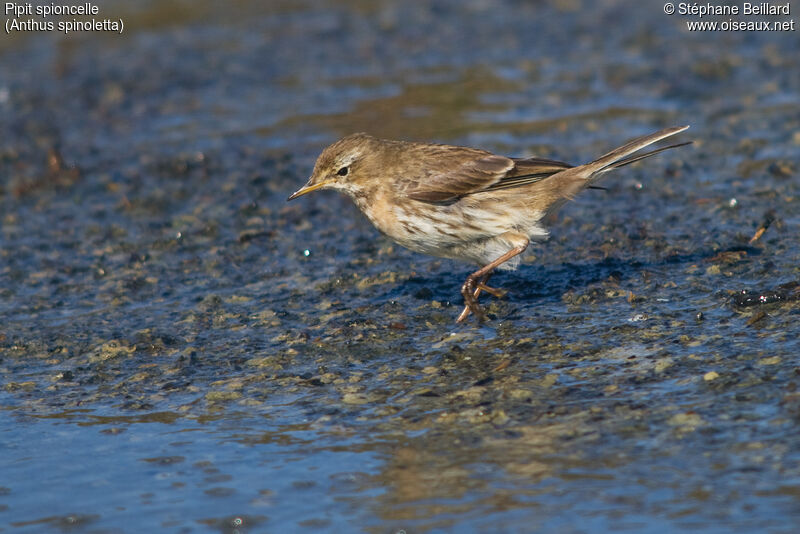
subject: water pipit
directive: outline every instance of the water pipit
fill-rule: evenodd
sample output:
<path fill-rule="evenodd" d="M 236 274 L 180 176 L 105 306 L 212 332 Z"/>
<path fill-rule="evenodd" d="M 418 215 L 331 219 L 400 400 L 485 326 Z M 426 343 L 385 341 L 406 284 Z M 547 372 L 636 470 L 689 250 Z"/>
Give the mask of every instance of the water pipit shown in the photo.
<path fill-rule="evenodd" d="M 465 307 L 456 321 L 461 322 L 472 312 L 479 320 L 486 317 L 477 300 L 482 291 L 501 297 L 506 292 L 486 285 L 494 269 L 515 270 L 531 240 L 545 240 L 549 234 L 542 224 L 543 219 L 607 172 L 685 143 L 671 145 L 639 154 L 634 154 L 647 146 L 689 128 L 683 126 L 665 129 L 637 138 L 585 165 L 574 166 L 558 161 L 536 158 L 509 158 L 478 149 L 465 147 L 378 139 L 362 133 L 347 136 L 326 148 L 317 159 L 312 175 L 306 185 L 290 196 L 290 200 L 319 189 L 335 189 L 348 195 L 378 230 L 406 248 L 429 255 L 476 263 L 480 268 L 468 276 L 461 289 Z"/>

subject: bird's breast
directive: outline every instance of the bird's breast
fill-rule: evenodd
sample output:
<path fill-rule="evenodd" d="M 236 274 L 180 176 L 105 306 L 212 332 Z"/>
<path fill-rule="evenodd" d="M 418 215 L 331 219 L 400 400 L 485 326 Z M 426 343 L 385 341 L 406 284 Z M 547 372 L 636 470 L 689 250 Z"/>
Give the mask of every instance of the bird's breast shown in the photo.
<path fill-rule="evenodd" d="M 441 257 L 464 258 L 463 247 L 468 246 L 478 246 L 508 231 L 520 231 L 533 239 L 544 239 L 548 234 L 539 224 L 542 213 L 493 197 L 467 199 L 444 205 L 417 201 L 401 196 L 392 195 L 388 192 L 378 191 L 367 195 L 353 195 L 354 202 L 376 228 L 399 244 L 414 251 Z"/>
<path fill-rule="evenodd" d="M 395 198 L 384 192 L 377 192 L 370 195 L 354 196 L 354 202 L 376 228 L 402 246 L 418 252 L 439 256 L 443 255 L 445 249 L 462 240 L 459 228 L 464 226 L 461 217 L 444 207 L 419 202 L 404 198 Z"/>

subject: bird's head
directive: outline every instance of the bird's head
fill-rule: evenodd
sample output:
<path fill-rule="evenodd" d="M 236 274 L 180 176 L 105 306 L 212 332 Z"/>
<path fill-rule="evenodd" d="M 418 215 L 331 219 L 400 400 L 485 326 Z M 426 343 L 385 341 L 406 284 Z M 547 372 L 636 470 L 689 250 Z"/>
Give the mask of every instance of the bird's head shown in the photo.
<path fill-rule="evenodd" d="M 312 175 L 304 186 L 287 198 L 288 201 L 319 189 L 335 189 L 352 196 L 361 189 L 371 173 L 366 170 L 373 155 L 376 139 L 364 133 L 356 133 L 343 138 L 324 149 L 316 161 Z"/>

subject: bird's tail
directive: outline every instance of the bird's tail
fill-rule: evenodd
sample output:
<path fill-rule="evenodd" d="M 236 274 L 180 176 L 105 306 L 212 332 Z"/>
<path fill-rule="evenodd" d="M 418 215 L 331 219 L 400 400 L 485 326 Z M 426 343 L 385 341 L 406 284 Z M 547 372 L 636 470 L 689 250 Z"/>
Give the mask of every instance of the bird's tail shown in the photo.
<path fill-rule="evenodd" d="M 587 179 L 651 156 L 669 149 L 680 147 L 691 143 L 691 141 L 659 148 L 642 154 L 634 155 L 638 151 L 652 144 L 686 130 L 690 126 L 682 126 L 663 129 L 654 133 L 639 137 L 587 164 L 582 166 L 582 173 Z"/>

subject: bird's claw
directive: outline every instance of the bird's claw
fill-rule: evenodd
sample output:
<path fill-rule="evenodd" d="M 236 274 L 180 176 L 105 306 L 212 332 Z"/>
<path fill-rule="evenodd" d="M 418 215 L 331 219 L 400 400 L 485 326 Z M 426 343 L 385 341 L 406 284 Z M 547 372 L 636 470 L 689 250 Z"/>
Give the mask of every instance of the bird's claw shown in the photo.
<path fill-rule="evenodd" d="M 508 291 L 503 289 L 489 287 L 482 283 L 478 283 L 477 288 L 492 295 L 497 298 L 502 298 L 507 295 Z"/>
<path fill-rule="evenodd" d="M 485 290 L 486 287 L 482 283 L 478 284 L 477 290 L 475 280 L 469 278 L 464 284 L 461 291 L 464 298 L 465 306 L 463 310 L 457 319 L 457 323 L 463 322 L 468 316 L 471 311 L 481 323 L 487 319 L 482 307 L 478 304 L 477 300 L 480 290 Z"/>

